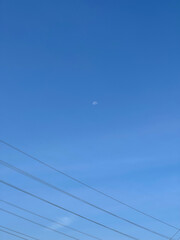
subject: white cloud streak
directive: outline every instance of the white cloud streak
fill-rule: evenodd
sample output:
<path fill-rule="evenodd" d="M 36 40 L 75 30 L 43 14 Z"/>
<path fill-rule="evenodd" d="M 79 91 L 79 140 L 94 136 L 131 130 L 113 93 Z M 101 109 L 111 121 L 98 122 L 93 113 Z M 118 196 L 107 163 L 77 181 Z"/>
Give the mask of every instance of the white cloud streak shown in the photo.
<path fill-rule="evenodd" d="M 71 225 L 72 221 L 73 223 L 73 219 L 69 217 L 65 217 L 67 216 L 59 218 L 58 217 L 57 223 L 52 224 L 50 227 L 55 230 L 60 229 L 58 228 L 63 228 L 64 226 L 68 226 Z M 61 225 L 62 223 L 62 226 Z"/>

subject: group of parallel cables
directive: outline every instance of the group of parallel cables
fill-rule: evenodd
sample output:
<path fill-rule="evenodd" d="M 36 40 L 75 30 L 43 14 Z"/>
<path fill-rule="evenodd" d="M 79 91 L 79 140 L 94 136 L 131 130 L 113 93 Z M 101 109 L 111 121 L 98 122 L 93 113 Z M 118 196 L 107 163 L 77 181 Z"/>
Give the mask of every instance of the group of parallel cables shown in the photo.
<path fill-rule="evenodd" d="M 35 161 L 49 169 L 65 177 L 98 194 L 130 209 L 135 212 L 151 219 L 152 220 L 164 225 L 167 227 L 174 229 L 174 234 L 171 236 L 167 236 L 150 228 L 137 223 L 137 222 L 131 220 L 123 217 L 115 213 L 92 203 L 80 197 L 62 189 L 58 186 L 51 184 L 51 183 L 33 175 L 32 174 L 9 163 L 1 159 L 0 160 L 0 164 L 6 168 L 10 169 L 23 176 L 54 190 L 64 194 L 69 197 L 75 199 L 80 202 L 97 210 L 136 227 L 143 230 L 155 235 L 162 239 L 166 239 L 171 240 L 180 233 L 180 228 L 177 227 L 169 223 L 151 215 L 128 204 L 78 179 L 62 171 L 46 162 L 39 159 L 12 145 L 0 139 L 0 143 L 24 155 L 34 161 Z M 84 240 L 84 237 L 97 240 L 105 240 L 100 237 L 85 231 L 67 225 L 46 216 L 39 214 L 36 212 L 18 205 L 9 200 L 0 198 L 0 203 L 15 208 L 16 210 L 20 210 L 31 215 L 47 221 L 52 224 L 56 224 L 62 228 L 66 228 L 70 230 L 83 236 L 83 238 L 78 238 L 72 234 L 71 235 L 59 230 L 52 227 L 41 224 L 41 222 L 35 221 L 4 208 L 0 206 L 0 211 L 4 213 L 18 218 L 22 220 L 56 233 L 67 238 L 75 240 Z M 59 204 L 53 202 L 36 194 L 35 194 L 17 186 L 0 178 L 0 184 L 21 193 L 45 203 L 57 209 L 60 209 L 67 213 L 71 214 L 86 221 L 94 224 L 109 231 L 113 232 L 128 239 L 141 240 L 135 236 L 117 229 L 101 222 L 83 215 L 68 208 L 66 208 Z M 17 230 L 18 229 L 13 229 L 8 226 L 0 225 L 0 232 L 8 236 L 18 239 L 31 240 L 29 239 L 38 240 L 44 240 L 25 233 Z"/>

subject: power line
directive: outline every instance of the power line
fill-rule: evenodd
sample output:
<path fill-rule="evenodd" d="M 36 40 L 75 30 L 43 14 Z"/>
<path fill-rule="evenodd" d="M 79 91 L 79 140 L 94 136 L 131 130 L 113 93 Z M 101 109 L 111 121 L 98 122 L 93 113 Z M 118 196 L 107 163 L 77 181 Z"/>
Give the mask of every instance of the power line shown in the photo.
<path fill-rule="evenodd" d="M 173 236 L 168 240 L 172 240 L 180 231 L 180 229 L 173 234 L 175 235 L 171 235 Z"/>
<path fill-rule="evenodd" d="M 108 194 L 107 194 L 100 190 L 87 184 L 76 178 L 58 169 L 43 161 L 31 155 L 16 147 L 0 139 L 0 142 L 5 145 L 17 151 L 34 160 L 42 165 L 43 165 L 49 168 L 54 171 L 58 172 L 59 174 L 63 175 L 68 178 L 90 189 L 112 200 L 118 202 L 118 203 L 127 207 L 139 213 L 144 215 L 145 216 L 157 221 L 165 225 L 178 230 L 179 228 L 162 220 L 140 210 L 126 203 L 121 201 L 114 197 Z"/>
<path fill-rule="evenodd" d="M 113 213 L 105 209 L 95 205 L 89 202 L 74 195 L 59 188 L 54 185 L 51 184 L 35 176 L 31 175 L 31 174 L 20 169 L 2 160 L 0 160 L 0 164 L 1 164 L 6 167 L 23 175 L 24 176 L 25 176 L 49 187 L 53 189 L 71 197 L 75 199 L 88 205 L 97 209 L 110 215 L 135 226 L 152 233 L 164 238 L 169 239 L 169 237 L 157 232 L 153 230 L 136 223 L 129 220 Z"/>
<path fill-rule="evenodd" d="M 9 214 L 24 220 L 39 226 L 46 229 L 50 230 L 59 234 L 75 240 L 79 240 L 79 239 L 75 237 L 59 231 L 54 229 L 50 227 L 44 226 L 46 225 L 41 224 L 29 219 L 19 215 L 10 211 L 6 210 L 2 208 L 0 208 L 0 211 L 2 211 Z"/>
<path fill-rule="evenodd" d="M 10 232 L 0 229 L 0 231 L 9 235 L 14 236 L 21 239 L 25 240 L 29 240 L 26 238 L 22 237 Z"/>
<path fill-rule="evenodd" d="M 14 207 L 18 209 L 31 214 L 35 216 L 39 217 L 48 221 L 59 225 L 74 231 L 82 234 L 87 236 L 98 240 L 102 240 L 102 239 L 87 233 L 81 231 L 76 229 L 69 226 L 67 226 L 61 223 L 51 219 L 43 216 L 34 212 L 21 207 L 7 201 L 0 199 L 0 201 L 6 204 Z"/>
<path fill-rule="evenodd" d="M 0 225 L 0 227 L 6 230 L 8 230 L 21 235 L 32 239 L 35 240 L 41 240 L 39 239 L 38 239 L 29 235 L 23 233 L 12 229 L 4 226 Z"/>
<path fill-rule="evenodd" d="M 34 194 L 24 190 L 11 184 L 6 182 L 2 180 L 0 180 L 0 184 L 1 183 L 12 188 L 17 190 L 26 194 L 42 201 L 57 208 L 65 211 L 70 213 L 83 219 L 100 226 L 104 228 L 117 233 L 124 236 L 135 240 L 139 240 L 139 239 L 135 237 L 122 232 L 116 229 L 115 229 L 103 224 L 89 218 L 72 211 L 61 206 L 57 204 L 51 202 Z"/>

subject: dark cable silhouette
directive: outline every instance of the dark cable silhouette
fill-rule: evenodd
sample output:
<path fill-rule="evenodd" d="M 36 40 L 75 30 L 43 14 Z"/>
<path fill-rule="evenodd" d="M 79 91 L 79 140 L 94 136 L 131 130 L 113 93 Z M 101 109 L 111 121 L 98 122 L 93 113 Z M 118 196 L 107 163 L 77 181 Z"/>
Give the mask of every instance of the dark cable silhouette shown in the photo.
<path fill-rule="evenodd" d="M 11 231 L 15 233 L 19 234 L 26 237 L 30 238 L 34 240 L 41 240 L 37 238 L 31 236 L 18 231 L 12 229 L 4 226 L 0 225 L 0 227 L 6 230 Z"/>
<path fill-rule="evenodd" d="M 93 187 L 70 175 L 60 170 L 33 156 L 14 146 L 2 140 L 0 140 L 1 143 L 23 154 L 28 157 L 45 166 L 57 172 L 62 175 L 63 175 L 72 180 L 94 191 L 114 201 L 118 202 L 118 203 L 127 207 L 143 215 L 159 222 L 170 227 L 179 230 L 177 229 L 180 229 L 175 226 L 157 218 L 134 207 L 111 196 L 112 195 L 107 194 L 102 191 L 97 189 L 98 188 Z"/>
<path fill-rule="evenodd" d="M 29 240 L 26 238 L 22 237 L 10 232 L 6 231 L 2 229 L 0 229 L 0 231 L 9 235 L 14 236 L 16 237 L 24 240 Z"/>
<path fill-rule="evenodd" d="M 18 191 L 26 194 L 42 201 L 57 208 L 65 211 L 70 213 L 83 219 L 100 226 L 109 230 L 117 233 L 124 236 L 135 240 L 139 240 L 139 239 L 135 237 L 128 234 L 122 232 L 116 229 L 115 229 L 103 224 L 89 218 L 72 211 L 61 206 L 57 204 L 51 202 L 45 199 L 38 196 L 27 191 L 13 185 L 2 180 L 0 180 L 0 184 L 1 183 L 14 189 L 18 190 Z"/>
<path fill-rule="evenodd" d="M 102 239 L 90 234 L 83 232 L 72 227 L 68 226 L 56 221 L 41 215 L 34 212 L 21 207 L 7 201 L 0 199 L 0 202 L 2 202 L 8 205 L 13 206 L 13 207 L 28 213 L 30 213 L 30 214 L 46 220 L 53 223 L 57 224 L 73 231 L 80 233 L 84 235 L 98 240 L 102 240 Z"/>
<path fill-rule="evenodd" d="M 180 229 L 178 230 L 172 235 L 173 236 L 168 239 L 171 240 L 180 232 Z"/>
<path fill-rule="evenodd" d="M 10 211 L 6 210 L 2 208 L 0 208 L 0 211 L 2 211 L 9 214 L 24 220 L 39 226 L 41 227 L 57 233 L 59 234 L 75 240 L 79 240 L 79 239 L 75 237 L 59 231 L 54 229 L 50 227 L 48 227 L 44 225 L 29 219 L 19 215 Z"/>
<path fill-rule="evenodd" d="M 1 164 L 6 167 L 23 175 L 24 176 L 29 177 L 29 178 L 41 183 L 53 189 L 71 197 L 75 199 L 88 205 L 97 209 L 110 215 L 135 226 L 152 233 L 164 238 L 169 239 L 170 237 L 164 235 L 153 230 L 136 223 L 129 220 L 111 212 L 105 209 L 95 205 L 74 195 L 59 188 L 54 185 L 51 184 L 35 176 L 31 175 L 31 174 L 20 169 L 2 160 L 0 160 L 0 164 Z"/>

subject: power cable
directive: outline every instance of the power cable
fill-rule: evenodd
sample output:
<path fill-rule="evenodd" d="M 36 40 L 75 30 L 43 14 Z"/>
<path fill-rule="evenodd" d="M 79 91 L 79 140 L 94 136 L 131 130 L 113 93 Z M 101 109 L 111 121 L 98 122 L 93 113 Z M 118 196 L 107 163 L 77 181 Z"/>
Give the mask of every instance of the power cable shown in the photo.
<path fill-rule="evenodd" d="M 56 224 L 60 226 L 62 226 L 73 231 L 77 232 L 89 237 L 93 238 L 97 240 L 102 240 L 102 239 L 90 234 L 83 232 L 72 227 L 68 226 L 56 221 L 41 215 L 34 212 L 21 207 L 7 201 L 0 199 L 0 202 L 2 202 L 10 206 L 12 206 L 18 209 L 31 214 L 35 216 L 39 217 L 43 219 Z"/>
<path fill-rule="evenodd" d="M 14 236 L 21 239 L 25 240 L 29 240 L 26 238 L 22 237 L 10 232 L 0 229 L 0 231 L 9 235 Z"/>
<path fill-rule="evenodd" d="M 5 145 L 17 151 L 34 160 L 42 165 L 46 166 L 47 167 L 72 180 L 94 191 L 110 199 L 135 211 L 143 215 L 159 222 L 165 225 L 175 229 L 179 230 L 179 228 L 162 220 L 136 208 L 126 203 L 121 201 L 114 197 L 96 188 L 91 186 L 92 185 L 87 184 L 76 178 L 58 169 L 43 161 L 31 155 L 16 147 L 0 139 L 0 142 Z"/>
<path fill-rule="evenodd" d="M 171 238 L 168 239 L 171 240 L 180 232 L 180 229 L 174 233 L 174 236 L 173 234 Z"/>
<path fill-rule="evenodd" d="M 11 231 L 13 232 L 21 235 L 32 239 L 35 240 L 41 240 L 39 239 L 38 239 L 29 235 L 25 234 L 20 232 L 7 227 L 0 225 L 0 227 L 6 230 Z"/>
<path fill-rule="evenodd" d="M 12 165 L 2 160 L 0 160 L 0 164 L 12 170 L 17 172 L 22 175 L 34 180 L 51 188 L 62 193 L 71 197 L 77 200 L 86 204 L 110 215 L 135 226 L 142 229 L 157 235 L 164 238 L 169 239 L 169 237 L 157 232 L 153 230 L 136 223 L 129 220 L 111 212 L 105 209 L 95 205 L 83 199 L 61 189 L 52 184 L 49 183 L 35 176 Z"/>
<path fill-rule="evenodd" d="M 135 237 L 119 231 L 120 230 L 115 229 L 103 224 L 89 218 L 72 211 L 61 206 L 57 204 L 51 202 L 34 194 L 31 193 L 13 185 L 2 180 L 0 180 L 0 184 L 1 183 L 14 189 L 19 190 L 17 191 L 22 192 L 26 194 L 42 201 L 59 209 L 63 210 L 72 214 L 88 221 L 95 224 L 107 229 L 111 231 L 115 232 L 119 234 L 135 240 L 139 240 L 139 239 Z"/>
<path fill-rule="evenodd" d="M 2 211 L 9 214 L 24 220 L 39 226 L 41 227 L 57 233 L 59 234 L 75 240 L 79 240 L 79 239 L 75 237 L 59 231 L 50 227 L 48 227 L 44 225 L 29 219 L 19 215 L 10 211 L 6 210 L 2 208 L 0 208 L 0 211 Z"/>

